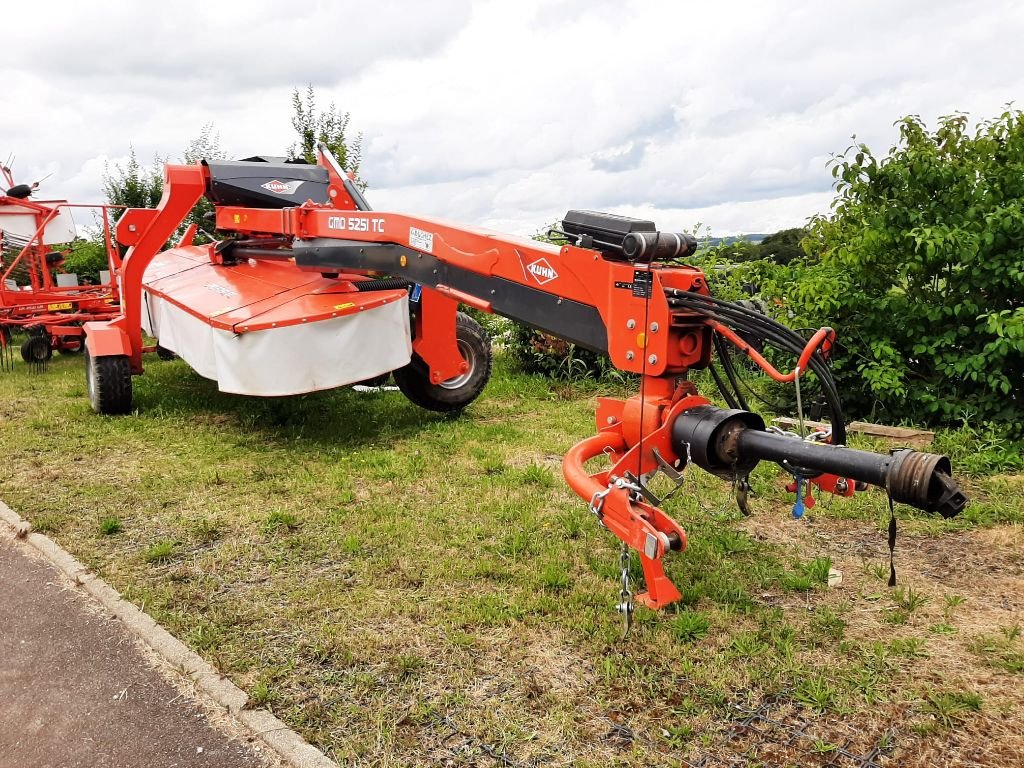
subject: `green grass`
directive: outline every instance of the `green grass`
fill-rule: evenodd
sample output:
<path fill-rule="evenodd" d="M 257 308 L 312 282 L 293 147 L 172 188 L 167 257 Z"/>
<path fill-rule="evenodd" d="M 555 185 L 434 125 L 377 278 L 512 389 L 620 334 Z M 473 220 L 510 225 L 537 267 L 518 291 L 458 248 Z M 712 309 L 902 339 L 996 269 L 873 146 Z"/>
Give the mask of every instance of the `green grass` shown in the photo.
<path fill-rule="evenodd" d="M 969 619 L 991 599 L 984 576 L 948 577 L 932 587 L 927 576 L 889 591 L 884 534 L 888 511 L 881 493 L 821 500 L 803 521 L 793 521 L 781 471 L 765 464 L 752 476 L 754 517 L 739 516 L 726 483 L 695 470 L 665 509 L 688 529 L 689 547 L 667 559 L 666 570 L 684 595 L 681 603 L 657 613 L 638 607 L 631 635 L 623 642 L 618 600 L 618 543 L 564 485 L 558 463 L 565 450 L 594 430 L 595 385 L 558 385 L 510 371 L 502 359 L 483 397 L 458 419 L 420 411 L 397 393 L 363 394 L 342 390 L 288 399 L 249 399 L 224 395 L 180 363 L 146 359 L 147 375 L 135 380 L 137 414 L 123 418 L 98 418 L 83 398 L 81 360 L 60 358 L 41 376 L 20 367 L 0 378 L 0 496 L 249 692 L 253 706 L 266 706 L 345 764 L 430 764 L 445 759 L 443 721 L 521 761 L 631 765 L 677 763 L 695 745 L 712 742 L 733 698 L 783 695 L 808 716 L 871 719 L 879 702 L 911 702 L 909 713 L 943 727 L 997 710 L 949 692 L 977 690 L 976 678 L 994 674 L 1018 683 L 1022 643 L 1013 623 L 979 636 Z M 1011 531 L 1024 520 L 1024 485 L 1015 474 L 970 479 L 978 510 L 946 523 L 901 508 L 897 567 L 936 551 L 932 574 L 961 552 L 958 538 L 980 530 Z M 622 713 L 640 738 L 623 750 L 601 736 Z M 929 687 L 938 658 L 961 659 L 951 673 L 964 679 L 938 693 Z M 854 534 L 873 554 L 863 561 L 847 543 Z M 830 567 L 844 571 L 842 588 L 826 587 Z M 631 574 L 639 586 L 642 572 L 634 555 Z"/>

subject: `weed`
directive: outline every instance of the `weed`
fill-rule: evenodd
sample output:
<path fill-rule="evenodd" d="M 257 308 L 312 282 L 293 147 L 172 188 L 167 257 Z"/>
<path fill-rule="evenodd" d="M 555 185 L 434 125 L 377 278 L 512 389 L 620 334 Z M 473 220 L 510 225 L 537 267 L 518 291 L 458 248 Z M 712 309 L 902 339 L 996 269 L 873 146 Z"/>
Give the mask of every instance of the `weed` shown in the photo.
<path fill-rule="evenodd" d="M 539 574 L 539 583 L 543 589 L 553 592 L 561 592 L 569 588 L 572 582 L 564 563 L 559 560 L 553 560 L 546 563 L 542 568 Z"/>
<path fill-rule="evenodd" d="M 802 677 L 795 687 L 793 695 L 797 701 L 819 712 L 835 709 L 838 701 L 838 691 L 824 674 L 810 674 Z"/>
<path fill-rule="evenodd" d="M 200 517 L 192 521 L 191 527 L 191 531 L 194 537 L 201 543 L 207 544 L 219 539 L 222 534 L 222 525 L 218 519 L 211 517 Z"/>
<path fill-rule="evenodd" d="M 902 608 L 897 608 L 883 613 L 883 619 L 886 623 L 896 625 L 903 625 L 907 623 L 910 617 L 910 612 Z"/>
<path fill-rule="evenodd" d="M 548 488 L 554 487 L 555 482 L 554 477 L 551 471 L 545 467 L 534 464 L 531 464 L 519 473 L 519 479 L 522 483 L 532 485 Z"/>
<path fill-rule="evenodd" d="M 115 535 L 123 530 L 123 523 L 116 517 L 107 517 L 102 519 L 99 526 L 101 535 L 108 536 Z"/>
<path fill-rule="evenodd" d="M 279 692 L 267 680 L 259 680 L 251 689 L 249 693 L 249 698 L 251 706 L 261 707 L 270 705 L 279 698 Z"/>
<path fill-rule="evenodd" d="M 930 598 L 914 590 L 913 587 L 905 588 L 901 587 L 894 590 L 892 597 L 893 602 L 902 610 L 909 614 L 913 612 L 928 602 Z"/>
<path fill-rule="evenodd" d="M 300 524 L 296 515 L 292 513 L 279 510 L 274 510 L 269 513 L 264 525 L 264 530 L 269 533 L 277 531 L 293 531 L 298 528 Z"/>
<path fill-rule="evenodd" d="M 143 554 L 143 558 L 146 562 L 154 564 L 161 564 L 169 562 L 172 558 L 178 542 L 168 539 L 164 539 L 156 542 L 148 547 Z"/>
<path fill-rule="evenodd" d="M 924 651 L 926 643 L 924 639 L 913 637 L 907 638 L 895 638 L 890 641 L 888 645 L 889 650 L 893 655 L 908 658 L 927 658 L 928 654 Z"/>
<path fill-rule="evenodd" d="M 670 628 L 674 637 L 681 642 L 688 643 L 701 639 L 707 634 L 710 626 L 710 621 L 705 613 L 687 610 L 682 612 L 670 622 Z"/>
<path fill-rule="evenodd" d="M 939 692 L 933 691 L 926 694 L 921 710 L 925 714 L 932 716 L 941 727 L 947 730 L 964 721 L 970 713 L 980 711 L 982 707 L 982 698 L 977 693 L 960 691 Z"/>
<path fill-rule="evenodd" d="M 219 628 L 213 625 L 203 623 L 196 627 L 189 633 L 188 638 L 190 645 L 199 650 L 204 651 L 215 649 L 220 644 L 222 634 Z"/>
<path fill-rule="evenodd" d="M 426 666 L 425 660 L 418 655 L 410 654 L 401 654 L 393 659 L 392 663 L 395 670 L 396 677 L 400 680 L 405 680 L 410 678 L 418 671 L 422 669 Z"/>
<path fill-rule="evenodd" d="M 865 571 L 875 579 L 879 581 L 887 582 L 890 575 L 889 565 L 886 563 L 865 563 Z"/>
<path fill-rule="evenodd" d="M 819 642 L 826 642 L 837 643 L 842 640 L 847 623 L 830 607 L 825 606 L 818 609 L 811 618 L 810 623 L 812 634 Z"/>

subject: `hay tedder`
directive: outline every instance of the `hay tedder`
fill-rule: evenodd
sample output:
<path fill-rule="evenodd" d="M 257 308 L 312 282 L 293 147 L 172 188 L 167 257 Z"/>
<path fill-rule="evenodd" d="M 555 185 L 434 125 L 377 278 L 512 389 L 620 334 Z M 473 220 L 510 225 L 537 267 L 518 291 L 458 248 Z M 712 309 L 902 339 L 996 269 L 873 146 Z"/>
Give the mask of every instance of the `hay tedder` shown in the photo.
<path fill-rule="evenodd" d="M 9 165 L 0 165 L 5 193 L 0 195 L 0 360 L 7 362 L 14 331 L 25 331 L 28 337 L 21 346 L 21 356 L 28 363 L 42 363 L 49 359 L 55 349 L 63 353 L 78 353 L 84 349 L 82 324 L 89 320 L 112 319 L 118 315 L 119 295 L 115 276 L 120 264 L 119 254 L 112 241 L 108 222 L 113 206 L 74 204 L 61 200 L 38 201 L 31 199 L 39 184 L 15 184 Z M 77 276 L 58 273 L 64 264 L 64 254 L 57 248 L 76 239 L 76 226 L 73 215 L 76 211 L 95 213 L 102 222 L 108 269 L 104 271 L 99 285 L 79 285 Z"/>
<path fill-rule="evenodd" d="M 713 298 L 703 272 L 683 260 L 697 247 L 689 235 L 658 231 L 652 222 L 589 211 L 569 211 L 556 234 L 564 244 L 554 245 L 400 213 L 374 211 L 323 146 L 316 166 L 254 160 L 167 166 L 163 198 L 155 210 L 129 209 L 117 224 L 117 239 L 128 248 L 121 270 L 123 311 L 115 320 L 86 323 L 87 385 L 92 406 L 100 413 L 121 414 L 132 409 L 132 376 L 143 373 L 143 330 L 225 391 L 260 396 L 295 394 L 357 382 L 391 372 L 403 393 L 420 406 L 439 411 L 461 410 L 480 394 L 490 374 L 490 350 L 485 333 L 458 305 L 500 314 L 608 356 L 618 369 L 638 376 L 639 393 L 627 399 L 600 398 L 596 433 L 570 449 L 563 460 L 564 477 L 601 524 L 622 540 L 625 563 L 632 549 L 639 553 L 647 589 L 636 598 L 654 609 L 677 601 L 681 595 L 663 571 L 663 557 L 687 547 L 686 531 L 663 511 L 647 480 L 659 471 L 679 485 L 690 464 L 732 481 L 742 508 L 750 471 L 762 460 L 777 462 L 800 480 L 845 497 L 866 483 L 883 488 L 891 500 L 949 517 L 967 504 L 945 457 L 905 449 L 886 456 L 847 448 L 842 410 L 827 363 L 836 334 L 826 327 L 806 339 L 746 305 Z M 831 433 L 816 442 L 766 429 L 761 417 L 746 409 L 724 351 L 732 345 L 778 382 L 816 381 L 831 415 Z M 164 245 L 204 194 L 215 206 L 217 241 L 207 245 Z M 715 375 L 729 408 L 715 407 L 687 377 L 690 370 L 711 367 L 714 352 L 727 375 Z M 783 374 L 760 349 L 767 345 L 794 361 L 794 370 Z M 622 610 L 628 616 L 633 603 L 625 567 Z M 603 457 L 608 465 L 591 472 L 586 463 Z"/>

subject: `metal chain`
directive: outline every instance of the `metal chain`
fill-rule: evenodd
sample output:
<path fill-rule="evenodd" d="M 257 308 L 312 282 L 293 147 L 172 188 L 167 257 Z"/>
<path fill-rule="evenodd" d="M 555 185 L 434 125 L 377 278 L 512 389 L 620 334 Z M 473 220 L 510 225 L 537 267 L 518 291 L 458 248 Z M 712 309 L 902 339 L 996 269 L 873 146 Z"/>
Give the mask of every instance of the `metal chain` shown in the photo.
<path fill-rule="evenodd" d="M 621 576 L 620 601 L 617 606 L 617 611 L 624 617 L 624 625 L 623 640 L 627 636 L 631 628 L 634 610 L 633 593 L 631 589 L 630 568 L 631 552 L 628 544 L 623 541 L 620 553 L 620 562 Z"/>

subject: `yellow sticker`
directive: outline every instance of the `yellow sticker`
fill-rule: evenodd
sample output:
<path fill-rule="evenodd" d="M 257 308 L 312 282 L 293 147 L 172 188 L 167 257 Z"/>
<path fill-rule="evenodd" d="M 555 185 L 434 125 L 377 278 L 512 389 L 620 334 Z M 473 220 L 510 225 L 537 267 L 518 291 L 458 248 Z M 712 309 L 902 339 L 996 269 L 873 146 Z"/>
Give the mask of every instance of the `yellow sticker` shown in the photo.
<path fill-rule="evenodd" d="M 400 258 L 400 266 L 404 268 L 405 267 L 407 266 L 407 258 L 403 253 Z"/>
<path fill-rule="evenodd" d="M 644 333 L 639 333 L 636 340 L 637 346 L 642 348 L 646 346 L 646 337 Z"/>
<path fill-rule="evenodd" d="M 241 223 L 241 216 L 238 214 L 234 214 L 233 217 L 234 223 L 239 224 L 237 223 Z"/>
<path fill-rule="evenodd" d="M 70 302 L 66 302 L 64 303 L 59 303 L 51 304 L 47 305 L 47 311 L 71 310 L 73 308 L 73 304 Z"/>
<path fill-rule="evenodd" d="M 346 303 L 340 304 L 334 306 L 334 310 L 341 310 L 353 307 L 356 304 L 353 302 Z"/>

